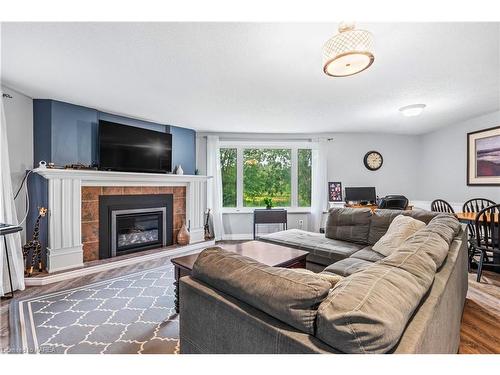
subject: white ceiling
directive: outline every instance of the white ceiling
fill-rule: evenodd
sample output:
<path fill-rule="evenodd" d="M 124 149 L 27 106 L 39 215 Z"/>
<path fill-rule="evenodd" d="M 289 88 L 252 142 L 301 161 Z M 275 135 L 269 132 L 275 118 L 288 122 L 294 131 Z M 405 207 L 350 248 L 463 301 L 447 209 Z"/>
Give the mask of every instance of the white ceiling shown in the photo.
<path fill-rule="evenodd" d="M 376 39 L 375 62 L 368 70 L 352 77 L 330 78 L 322 72 L 321 49 L 324 42 L 336 33 L 337 24 L 297 23 L 3 23 L 2 28 L 2 83 L 35 98 L 51 98 L 138 118 L 205 131 L 309 133 L 316 132 L 384 132 L 417 134 L 498 109 L 500 105 L 500 23 L 358 23 L 358 27 L 371 31 Z M 397 108 L 413 103 L 424 103 L 428 106 L 420 117 L 404 118 Z"/>

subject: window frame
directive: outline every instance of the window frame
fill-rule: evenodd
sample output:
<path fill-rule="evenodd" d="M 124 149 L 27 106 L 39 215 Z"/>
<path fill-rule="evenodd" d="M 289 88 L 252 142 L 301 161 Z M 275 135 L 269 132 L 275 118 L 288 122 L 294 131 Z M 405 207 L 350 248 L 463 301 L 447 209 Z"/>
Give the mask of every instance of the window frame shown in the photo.
<path fill-rule="evenodd" d="M 308 149 L 312 150 L 312 158 L 314 158 L 314 150 L 318 149 L 318 142 L 290 141 L 283 142 L 277 141 L 257 141 L 220 141 L 220 148 L 229 148 L 236 149 L 237 158 L 236 162 L 237 176 L 236 207 L 222 207 L 222 213 L 252 213 L 254 210 L 263 207 L 245 207 L 243 204 L 243 153 L 244 149 L 291 149 L 291 206 L 287 207 L 278 207 L 286 210 L 291 213 L 311 213 L 311 207 L 298 207 L 298 149 Z M 311 185 L 314 174 L 312 171 Z M 311 164 L 311 169 L 314 167 Z"/>

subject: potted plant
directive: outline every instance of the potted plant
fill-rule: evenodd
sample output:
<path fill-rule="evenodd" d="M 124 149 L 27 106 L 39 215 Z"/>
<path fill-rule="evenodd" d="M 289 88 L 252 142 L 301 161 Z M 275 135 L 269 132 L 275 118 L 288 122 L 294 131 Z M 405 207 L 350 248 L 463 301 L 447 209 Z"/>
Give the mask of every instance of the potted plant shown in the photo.
<path fill-rule="evenodd" d="M 271 197 L 265 197 L 263 201 L 266 206 L 266 209 L 272 209 L 273 205 L 273 202 Z"/>

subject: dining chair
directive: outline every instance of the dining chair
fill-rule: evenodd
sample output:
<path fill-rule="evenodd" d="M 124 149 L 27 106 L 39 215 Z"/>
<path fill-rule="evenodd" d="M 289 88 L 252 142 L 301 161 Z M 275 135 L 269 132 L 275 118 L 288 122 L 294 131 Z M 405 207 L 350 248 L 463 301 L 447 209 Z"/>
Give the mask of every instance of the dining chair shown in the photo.
<path fill-rule="evenodd" d="M 446 201 L 441 199 L 435 199 L 431 204 L 431 211 L 436 212 L 441 212 L 455 214 L 455 212 L 451 205 Z"/>
<path fill-rule="evenodd" d="M 472 244 L 474 248 L 474 256 L 479 255 L 479 261 L 471 260 L 477 263 L 477 282 L 481 282 L 480 281 L 484 264 L 485 265 L 496 267 L 500 266 L 500 204 L 487 207 L 483 209 L 478 213 L 474 224 L 475 228 L 476 237 Z"/>
<path fill-rule="evenodd" d="M 495 202 L 489 199 L 483 198 L 474 198 L 467 201 L 463 204 L 463 212 L 470 212 L 477 213 L 484 209 L 487 207 L 497 204 Z M 468 248 L 469 252 L 469 272 L 472 265 L 472 258 L 476 255 L 472 244 L 476 237 L 476 230 L 475 226 L 473 222 L 470 222 L 467 224 L 469 236 L 469 244 Z"/>

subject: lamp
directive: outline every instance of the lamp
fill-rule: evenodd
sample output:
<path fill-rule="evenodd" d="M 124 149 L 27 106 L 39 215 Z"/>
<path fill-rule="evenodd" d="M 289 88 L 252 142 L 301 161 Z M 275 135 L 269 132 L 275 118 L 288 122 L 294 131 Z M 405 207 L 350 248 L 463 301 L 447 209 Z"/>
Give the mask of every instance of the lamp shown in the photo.
<path fill-rule="evenodd" d="M 373 36 L 370 32 L 363 30 L 356 30 L 353 22 L 349 23 L 342 22 L 339 26 L 339 33 L 327 41 L 323 47 L 323 69 L 325 74 L 335 77 L 342 77 L 356 74 L 368 68 L 374 62 L 373 45 Z"/>
<path fill-rule="evenodd" d="M 425 104 L 411 104 L 413 105 L 409 105 L 399 108 L 399 110 L 404 116 L 408 117 L 412 117 L 420 115 L 422 113 L 426 106 Z"/>

